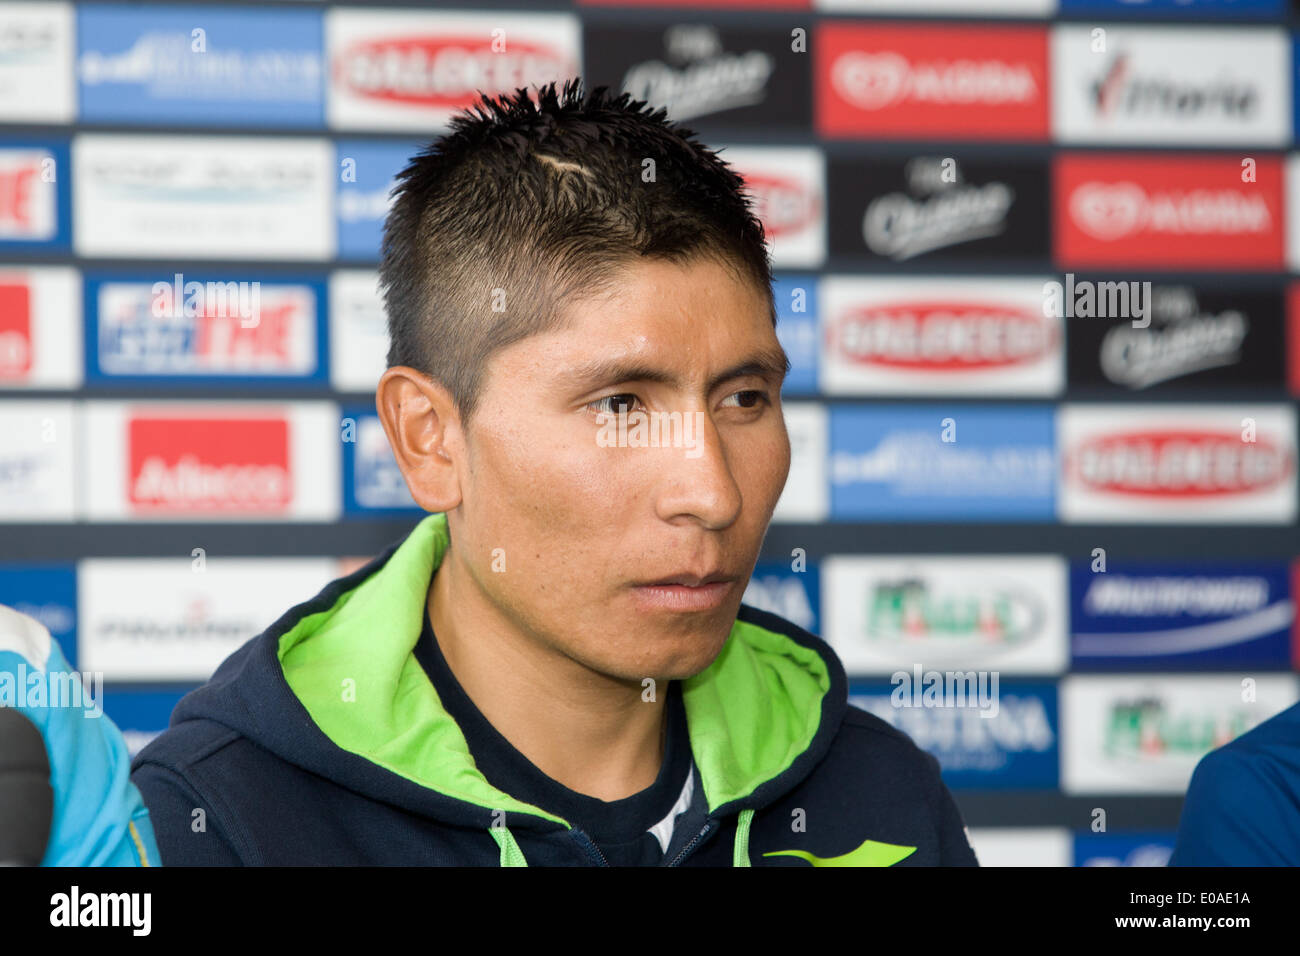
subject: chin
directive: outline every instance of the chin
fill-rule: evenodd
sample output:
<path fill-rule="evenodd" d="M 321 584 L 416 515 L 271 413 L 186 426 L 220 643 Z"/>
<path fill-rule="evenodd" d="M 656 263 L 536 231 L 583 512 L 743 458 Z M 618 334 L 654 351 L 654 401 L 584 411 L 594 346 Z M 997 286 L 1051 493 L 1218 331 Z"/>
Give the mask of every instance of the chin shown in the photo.
<path fill-rule="evenodd" d="M 677 649 L 675 653 L 660 654 L 655 662 L 656 666 L 655 676 L 663 680 L 683 680 L 693 677 L 707 669 L 716 659 L 720 653 L 728 634 L 724 634 L 720 639 L 698 639 L 688 646 Z"/>

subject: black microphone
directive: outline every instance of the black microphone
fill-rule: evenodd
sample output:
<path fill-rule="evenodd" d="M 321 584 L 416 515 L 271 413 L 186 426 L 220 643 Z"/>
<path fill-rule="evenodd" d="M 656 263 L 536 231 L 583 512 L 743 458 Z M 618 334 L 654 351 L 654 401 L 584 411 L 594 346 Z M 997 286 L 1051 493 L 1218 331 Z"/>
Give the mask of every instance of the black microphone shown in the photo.
<path fill-rule="evenodd" d="M 0 866 L 39 866 L 44 857 L 52 825 L 54 796 L 50 781 L 50 767 L 43 738 L 36 726 L 18 711 L 7 707 L 0 707 Z"/>

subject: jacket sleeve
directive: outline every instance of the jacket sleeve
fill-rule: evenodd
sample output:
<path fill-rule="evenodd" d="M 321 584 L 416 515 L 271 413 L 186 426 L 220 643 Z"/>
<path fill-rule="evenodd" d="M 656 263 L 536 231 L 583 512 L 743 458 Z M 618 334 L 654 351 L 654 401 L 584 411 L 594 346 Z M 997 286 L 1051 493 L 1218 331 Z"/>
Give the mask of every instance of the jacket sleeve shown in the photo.
<path fill-rule="evenodd" d="M 936 811 L 939 841 L 940 866 L 980 866 L 970 843 L 962 816 L 953 796 L 941 777 L 939 763 L 933 755 L 926 751 L 925 756 L 933 776 L 936 796 L 934 803 Z"/>
<path fill-rule="evenodd" d="M 1228 748 L 1210 752 L 1198 764 L 1186 793 L 1174 851 L 1167 865 L 1202 867 L 1277 866 L 1300 866 L 1300 815 L 1296 814 L 1295 798 L 1279 787 L 1261 763 L 1266 757 Z"/>
<path fill-rule="evenodd" d="M 165 866 L 239 866 L 244 862 L 223 830 L 220 821 L 207 802 L 200 798 L 182 776 L 158 764 L 146 763 L 137 765 L 131 779 L 142 795 L 151 817 L 160 855 Z"/>

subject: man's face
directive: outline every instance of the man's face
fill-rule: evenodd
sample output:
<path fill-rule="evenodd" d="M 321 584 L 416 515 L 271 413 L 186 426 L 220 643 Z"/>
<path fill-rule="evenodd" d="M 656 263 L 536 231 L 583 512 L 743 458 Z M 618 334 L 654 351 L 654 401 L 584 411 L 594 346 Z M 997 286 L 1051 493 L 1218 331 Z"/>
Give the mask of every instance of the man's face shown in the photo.
<path fill-rule="evenodd" d="M 621 272 L 611 295 L 571 305 L 565 330 L 531 337 L 493 355 L 468 438 L 468 474 L 462 476 L 462 503 L 452 529 L 453 547 L 488 600 L 525 638 L 541 642 L 598 673 L 627 680 L 688 678 L 709 666 L 725 643 L 790 467 L 790 446 L 779 399 L 785 361 L 761 293 L 710 259 L 685 265 L 649 260 Z M 717 572 L 729 580 L 709 587 L 648 585 L 681 575 L 709 576 Z M 659 429 L 666 447 L 643 447 Z M 505 572 L 493 570 L 494 554 L 504 559 Z M 627 423 L 620 448 L 619 413 Z M 642 421 L 641 443 L 634 426 Z"/>

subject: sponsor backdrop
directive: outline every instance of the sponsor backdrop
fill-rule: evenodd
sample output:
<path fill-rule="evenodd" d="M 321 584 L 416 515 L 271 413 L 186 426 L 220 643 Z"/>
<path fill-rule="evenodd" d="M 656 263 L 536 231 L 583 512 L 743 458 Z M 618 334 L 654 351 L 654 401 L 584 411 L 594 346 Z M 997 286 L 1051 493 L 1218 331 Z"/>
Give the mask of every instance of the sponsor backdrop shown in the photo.
<path fill-rule="evenodd" d="M 1300 367 L 1300 156 L 1295 151 L 1295 13 L 1281 0 L 765 0 L 685 5 L 594 2 L 511 3 L 508 11 L 417 5 L 0 3 L 0 600 L 42 619 L 80 669 L 105 675 L 105 706 L 136 750 L 164 726 L 178 697 L 286 609 L 401 536 L 418 518 L 372 405 L 387 340 L 374 274 L 391 177 L 473 95 L 574 76 L 628 90 L 693 127 L 745 176 L 772 241 L 780 336 L 795 366 L 784 395 L 795 463 L 747 598 L 825 636 L 847 663 L 854 702 L 907 732 L 939 759 L 986 864 L 1163 865 L 1196 760 L 1297 701 L 1297 420 Z"/>

